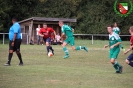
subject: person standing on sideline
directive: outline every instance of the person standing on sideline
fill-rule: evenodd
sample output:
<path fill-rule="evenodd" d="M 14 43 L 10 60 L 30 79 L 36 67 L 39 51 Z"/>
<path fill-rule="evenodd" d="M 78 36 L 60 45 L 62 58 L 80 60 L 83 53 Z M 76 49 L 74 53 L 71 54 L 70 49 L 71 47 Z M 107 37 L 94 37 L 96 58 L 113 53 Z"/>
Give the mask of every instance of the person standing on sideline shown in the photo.
<path fill-rule="evenodd" d="M 114 23 L 113 32 L 114 32 L 119 35 L 120 35 L 120 31 L 119 27 L 118 27 L 116 22 Z M 120 48 L 125 52 L 125 50 L 123 46 L 121 45 L 123 44 L 120 44 Z"/>
<path fill-rule="evenodd" d="M 128 49 L 124 52 L 125 56 L 128 52 L 133 50 L 133 26 L 131 26 L 129 30 L 129 32 L 131 35 L 130 41 L 130 45 L 129 49 Z M 125 64 L 131 65 L 129 66 L 133 67 L 133 51 L 128 57 L 125 62 L 127 63 Z"/>
<path fill-rule="evenodd" d="M 38 28 L 36 28 L 37 41 L 37 45 L 41 44 L 40 43 L 41 37 L 40 37 L 38 32 L 39 32 L 41 28 L 40 29 L 40 24 L 38 24 Z"/>
<path fill-rule="evenodd" d="M 54 51 L 51 45 L 50 46 L 51 40 L 50 36 L 51 38 L 51 33 L 54 33 L 55 38 L 56 36 L 56 34 L 54 30 L 52 29 L 54 28 L 49 27 L 48 28 L 46 23 L 43 24 L 43 28 L 41 28 L 39 32 L 39 36 L 43 37 L 43 39 L 46 45 L 47 51 L 47 55 L 50 50 L 51 50 L 54 55 Z"/>
<path fill-rule="evenodd" d="M 17 23 L 17 19 L 15 17 L 11 19 L 13 20 L 12 21 L 13 25 L 10 27 L 9 34 L 9 41 L 10 39 L 9 44 L 9 49 L 8 62 L 3 66 L 8 66 L 12 65 L 10 64 L 13 54 L 13 52 L 17 52 L 16 53 L 20 61 L 19 66 L 22 66 L 23 64 L 23 63 L 20 51 L 20 47 L 22 39 L 21 38 L 22 34 L 21 36 L 21 28 L 18 22 Z"/>
<path fill-rule="evenodd" d="M 75 47 L 74 45 L 75 45 L 74 35 L 73 37 L 74 28 L 73 30 L 70 26 L 64 24 L 64 22 L 63 21 L 59 21 L 59 26 L 61 27 L 62 35 L 61 33 L 61 38 L 62 40 L 64 36 L 68 37 L 63 41 L 62 48 L 63 46 L 63 51 L 65 52 L 65 56 L 63 58 L 65 59 L 69 57 L 69 55 L 68 51 L 66 47 L 67 44 L 70 44 L 72 48 L 72 50 L 81 50 L 82 49 L 86 51 L 87 52 L 88 52 L 88 48 L 87 48 L 84 46 L 79 46 Z"/>
<path fill-rule="evenodd" d="M 60 44 L 61 38 L 59 34 L 59 32 L 56 36 L 57 40 L 57 44 Z"/>
<path fill-rule="evenodd" d="M 113 31 L 113 26 L 111 25 L 110 24 L 107 28 L 107 30 L 109 34 L 109 44 L 105 45 L 104 48 L 107 48 L 109 46 L 110 50 L 110 54 L 109 58 L 110 56 L 110 61 L 115 69 L 116 71 L 116 73 L 122 73 L 122 67 L 116 60 L 118 55 L 120 51 L 120 49 L 119 45 L 121 44 L 121 40 L 119 36 L 117 36 L 119 35 L 114 32 Z"/>

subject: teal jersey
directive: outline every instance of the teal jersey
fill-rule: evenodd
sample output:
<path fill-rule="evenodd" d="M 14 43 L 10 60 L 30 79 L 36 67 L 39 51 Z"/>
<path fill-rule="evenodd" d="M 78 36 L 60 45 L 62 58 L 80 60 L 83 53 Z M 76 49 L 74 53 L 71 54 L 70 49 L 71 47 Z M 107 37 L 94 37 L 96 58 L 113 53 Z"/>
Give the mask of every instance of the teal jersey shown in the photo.
<path fill-rule="evenodd" d="M 113 34 L 111 36 L 109 33 L 109 46 L 111 46 L 119 42 L 121 42 L 121 40 L 118 34 L 117 34 L 113 32 Z M 117 47 L 116 45 L 113 49 L 119 48 L 119 44 Z"/>
<path fill-rule="evenodd" d="M 62 34 L 63 33 L 68 37 L 72 37 L 73 35 L 72 28 L 71 27 L 67 25 L 63 25 L 61 29 L 62 30 Z"/>
<path fill-rule="evenodd" d="M 113 29 L 113 33 L 114 31 L 117 35 L 118 34 L 120 33 L 120 29 L 118 27 L 114 27 Z"/>

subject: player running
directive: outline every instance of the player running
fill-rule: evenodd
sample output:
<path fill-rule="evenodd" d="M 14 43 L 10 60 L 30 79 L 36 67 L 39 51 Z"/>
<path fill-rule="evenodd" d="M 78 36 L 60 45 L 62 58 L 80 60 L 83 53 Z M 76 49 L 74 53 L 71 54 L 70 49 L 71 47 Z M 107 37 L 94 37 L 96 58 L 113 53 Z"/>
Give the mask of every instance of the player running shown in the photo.
<path fill-rule="evenodd" d="M 130 48 L 125 51 L 124 54 L 126 55 L 129 51 L 133 50 L 133 26 L 131 26 L 129 30 L 130 35 L 131 33 L 130 44 Z M 125 62 L 132 67 L 133 67 L 133 51 L 128 57 Z"/>
<path fill-rule="evenodd" d="M 75 46 L 74 36 L 73 35 L 74 29 L 73 29 L 69 26 L 64 24 L 64 22 L 63 21 L 59 21 L 59 26 L 60 26 L 62 31 L 61 38 L 62 40 L 65 35 L 66 37 L 66 38 L 63 43 L 62 45 L 63 49 L 63 50 L 65 53 L 66 54 L 63 58 L 65 59 L 69 57 L 69 55 L 68 51 L 66 47 L 67 44 L 70 44 L 72 48 L 72 50 L 79 50 L 84 49 L 87 53 L 88 51 L 88 49 L 84 46 L 78 46 L 75 48 L 74 44 Z"/>
<path fill-rule="evenodd" d="M 43 37 L 44 42 L 46 43 L 47 53 L 47 55 L 50 50 L 51 50 L 54 55 L 54 51 L 52 47 L 51 45 L 50 47 L 51 38 L 50 40 L 51 34 L 52 33 L 54 33 L 54 36 L 56 36 L 56 34 L 54 30 L 52 29 L 54 28 L 47 27 L 47 24 L 45 23 L 43 24 L 43 28 L 40 29 L 39 34 L 42 38 Z"/>
<path fill-rule="evenodd" d="M 109 44 L 104 46 L 104 48 L 107 48 L 109 45 L 110 49 L 110 61 L 115 69 L 116 71 L 116 73 L 122 73 L 122 67 L 116 60 L 118 55 L 120 51 L 120 49 L 119 45 L 121 44 L 121 40 L 119 36 L 117 35 L 119 34 L 114 33 L 113 30 L 113 26 L 111 25 L 107 27 L 107 29 L 109 33 Z"/>
<path fill-rule="evenodd" d="M 119 27 L 118 27 L 116 22 L 114 23 L 113 32 L 114 32 L 119 35 L 120 35 L 120 31 Z M 121 43 L 120 45 L 121 49 L 125 52 L 125 50 L 123 46 L 122 45 Z"/>

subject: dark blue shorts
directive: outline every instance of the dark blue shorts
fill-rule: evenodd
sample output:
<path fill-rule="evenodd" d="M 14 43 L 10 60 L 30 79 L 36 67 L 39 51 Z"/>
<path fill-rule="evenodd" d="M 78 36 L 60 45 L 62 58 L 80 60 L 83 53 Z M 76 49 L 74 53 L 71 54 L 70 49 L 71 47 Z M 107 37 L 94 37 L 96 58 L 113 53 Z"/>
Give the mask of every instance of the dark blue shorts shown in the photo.
<path fill-rule="evenodd" d="M 132 61 L 133 59 L 133 54 L 130 54 L 127 59 L 127 60 Z"/>
<path fill-rule="evenodd" d="M 50 38 L 43 38 L 43 39 L 45 43 L 48 42 L 49 42 L 50 44 L 51 40 Z"/>

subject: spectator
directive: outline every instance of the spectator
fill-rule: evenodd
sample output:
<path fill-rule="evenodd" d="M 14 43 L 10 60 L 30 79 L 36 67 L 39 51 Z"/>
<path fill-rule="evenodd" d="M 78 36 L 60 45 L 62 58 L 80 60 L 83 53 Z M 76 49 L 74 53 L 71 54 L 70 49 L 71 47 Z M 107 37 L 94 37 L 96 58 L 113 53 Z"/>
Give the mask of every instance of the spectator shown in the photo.
<path fill-rule="evenodd" d="M 37 41 L 37 45 L 39 45 L 40 44 L 41 36 L 39 36 L 39 33 L 37 32 L 39 32 L 41 28 L 40 29 L 40 25 L 39 23 L 38 28 L 36 28 Z"/>

